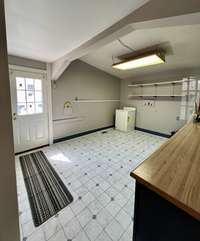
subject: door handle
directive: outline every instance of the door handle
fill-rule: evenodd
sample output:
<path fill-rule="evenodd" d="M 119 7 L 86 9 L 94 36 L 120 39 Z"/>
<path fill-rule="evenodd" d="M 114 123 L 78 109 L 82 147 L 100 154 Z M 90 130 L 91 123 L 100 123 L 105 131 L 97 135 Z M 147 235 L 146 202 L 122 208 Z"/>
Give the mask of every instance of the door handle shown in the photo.
<path fill-rule="evenodd" d="M 13 120 L 14 120 L 18 119 L 16 117 L 16 113 L 13 113 Z"/>

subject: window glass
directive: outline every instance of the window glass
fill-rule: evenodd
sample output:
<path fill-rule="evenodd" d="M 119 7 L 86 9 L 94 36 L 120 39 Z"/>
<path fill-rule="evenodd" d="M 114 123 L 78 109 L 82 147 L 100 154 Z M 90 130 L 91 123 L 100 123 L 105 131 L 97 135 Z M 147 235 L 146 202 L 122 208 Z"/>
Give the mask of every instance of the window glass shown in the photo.
<path fill-rule="evenodd" d="M 41 103 L 36 103 L 35 106 L 35 112 L 38 113 L 42 113 L 43 111 L 43 104 Z"/>
<path fill-rule="evenodd" d="M 35 90 L 42 91 L 42 81 L 39 79 L 35 79 Z"/>
<path fill-rule="evenodd" d="M 186 120 L 186 113 L 187 107 L 185 106 L 181 106 L 180 113 L 180 119 L 182 120 Z"/>
<path fill-rule="evenodd" d="M 27 114 L 34 114 L 35 112 L 35 104 L 33 103 L 27 103 Z"/>
<path fill-rule="evenodd" d="M 16 77 L 16 81 L 17 101 L 17 114 L 20 115 L 34 114 L 43 113 L 43 101 L 42 84 L 42 80 L 38 79 L 25 78 L 21 77 Z"/>
<path fill-rule="evenodd" d="M 17 103 L 17 111 L 18 115 L 23 115 L 27 114 L 26 107 L 26 103 Z"/>
<path fill-rule="evenodd" d="M 196 99 L 196 95 L 195 92 L 189 92 L 188 99 L 188 104 L 190 104 L 193 103 L 191 104 L 195 103 Z"/>
<path fill-rule="evenodd" d="M 196 88 L 196 80 L 190 80 L 189 83 L 189 88 L 190 92 L 191 90 L 195 90 Z"/>
<path fill-rule="evenodd" d="M 16 80 L 16 84 L 17 90 L 25 90 L 25 79 L 20 77 L 17 77 Z"/>
<path fill-rule="evenodd" d="M 26 92 L 23 90 L 17 90 L 17 102 L 26 102 Z"/>
<path fill-rule="evenodd" d="M 200 80 L 198 80 L 198 85 L 197 83 L 198 89 L 199 91 L 200 89 Z"/>
<path fill-rule="evenodd" d="M 187 95 L 183 95 L 181 101 L 181 105 L 187 105 L 188 100 Z"/>
<path fill-rule="evenodd" d="M 32 90 L 33 92 L 34 88 L 34 80 L 32 79 L 26 78 L 26 88 L 27 92 L 29 89 L 31 91 Z"/>
<path fill-rule="evenodd" d="M 35 102 L 42 102 L 42 92 L 40 91 L 35 91 Z"/>
<path fill-rule="evenodd" d="M 26 91 L 26 94 L 27 102 L 34 102 L 34 91 Z"/>
<path fill-rule="evenodd" d="M 186 82 L 183 82 L 182 86 L 182 90 L 185 91 L 189 90 L 188 89 L 188 82 L 184 81 Z"/>

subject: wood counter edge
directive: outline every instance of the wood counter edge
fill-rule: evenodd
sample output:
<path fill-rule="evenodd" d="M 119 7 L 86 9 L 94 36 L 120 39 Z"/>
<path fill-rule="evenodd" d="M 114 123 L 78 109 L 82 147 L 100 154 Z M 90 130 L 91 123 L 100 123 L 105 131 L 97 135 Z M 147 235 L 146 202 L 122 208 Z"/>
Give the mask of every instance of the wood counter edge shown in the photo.
<path fill-rule="evenodd" d="M 141 184 L 143 185 L 152 191 L 156 193 L 160 196 L 162 197 L 177 207 L 184 211 L 191 216 L 199 221 L 200 221 L 200 213 L 191 208 L 173 197 L 174 196 L 171 196 L 167 193 L 163 191 L 151 184 L 135 174 L 133 170 L 130 174 L 131 178 L 132 177 Z"/>

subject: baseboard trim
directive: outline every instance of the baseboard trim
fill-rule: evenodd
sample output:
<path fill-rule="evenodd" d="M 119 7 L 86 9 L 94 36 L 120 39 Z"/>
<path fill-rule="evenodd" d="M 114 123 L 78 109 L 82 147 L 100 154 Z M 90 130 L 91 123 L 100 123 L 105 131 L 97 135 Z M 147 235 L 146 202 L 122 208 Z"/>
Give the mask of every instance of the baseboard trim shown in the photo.
<path fill-rule="evenodd" d="M 45 144 L 47 145 L 44 145 L 34 148 L 20 152 L 15 153 L 15 155 L 19 155 L 32 151 L 36 150 L 49 146 L 49 144 Z"/>
<path fill-rule="evenodd" d="M 135 127 L 136 130 L 148 133 L 163 137 L 168 138 L 172 137 L 171 136 L 171 135 L 158 132 L 146 129 L 141 128 L 139 127 Z"/>
<path fill-rule="evenodd" d="M 53 143 L 56 143 L 72 139 L 82 136 L 90 134 L 96 132 L 111 128 L 112 128 L 115 126 L 113 125 L 109 126 L 96 129 L 91 130 L 84 132 L 78 133 L 73 135 L 67 136 L 62 138 L 54 139 Z"/>
<path fill-rule="evenodd" d="M 90 134 L 96 132 L 104 130 L 111 128 L 114 128 L 114 125 L 112 125 L 110 126 L 104 127 L 83 132 L 68 136 L 61 138 L 55 139 L 54 138 L 53 143 L 56 143 L 72 139 L 82 136 Z M 163 137 L 168 138 L 172 137 L 171 136 L 171 135 L 166 134 L 158 132 L 152 131 L 153 130 L 144 129 L 139 127 L 135 127 L 135 131 L 136 130 L 152 134 Z M 25 153 L 39 149 L 49 146 L 49 144 L 34 148 L 24 151 L 16 153 L 14 154 L 17 155 L 23 154 Z"/>

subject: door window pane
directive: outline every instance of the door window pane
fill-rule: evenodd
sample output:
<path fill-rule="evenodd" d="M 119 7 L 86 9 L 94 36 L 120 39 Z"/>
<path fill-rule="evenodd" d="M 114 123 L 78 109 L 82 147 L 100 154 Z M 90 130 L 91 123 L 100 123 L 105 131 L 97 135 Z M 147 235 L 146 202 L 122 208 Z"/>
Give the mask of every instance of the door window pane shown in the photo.
<path fill-rule="evenodd" d="M 16 86 L 17 90 L 25 90 L 25 79 L 20 77 L 16 77 Z"/>
<path fill-rule="evenodd" d="M 34 88 L 34 80 L 32 79 L 26 78 L 26 88 L 27 92 L 29 89 L 31 91 L 32 90 L 33 92 Z"/>
<path fill-rule="evenodd" d="M 27 99 L 27 102 L 34 102 L 34 92 L 32 91 L 28 91 L 26 92 L 27 96 L 26 94 L 27 98 L 26 96 Z"/>
<path fill-rule="evenodd" d="M 43 104 L 41 103 L 36 103 L 35 106 L 35 112 L 38 113 L 42 113 L 43 111 Z"/>
<path fill-rule="evenodd" d="M 25 78 L 21 77 L 16 77 L 16 81 L 17 101 L 17 114 L 20 115 L 34 114 L 43 113 L 43 99 L 42 84 L 42 80 L 38 79 Z"/>
<path fill-rule="evenodd" d="M 30 114 L 34 114 L 35 112 L 35 104 L 33 103 L 27 103 L 27 113 Z"/>
<path fill-rule="evenodd" d="M 35 102 L 42 102 L 42 92 L 40 91 L 35 91 Z"/>
<path fill-rule="evenodd" d="M 26 102 L 26 92 L 22 90 L 17 90 L 17 102 Z"/>
<path fill-rule="evenodd" d="M 17 103 L 17 111 L 18 115 L 23 115 L 27 114 L 27 108 L 26 103 Z"/>
<path fill-rule="evenodd" d="M 35 79 L 35 90 L 42 91 L 42 81 L 39 79 Z"/>

